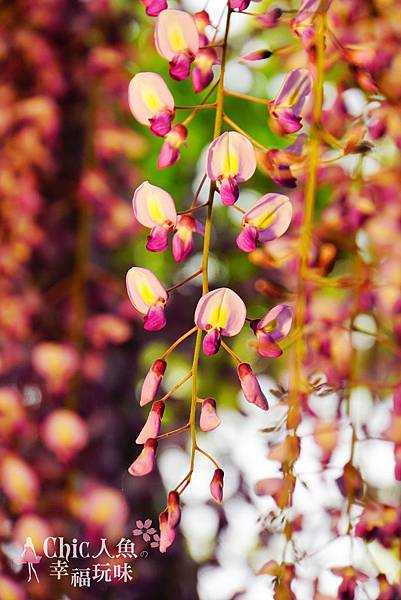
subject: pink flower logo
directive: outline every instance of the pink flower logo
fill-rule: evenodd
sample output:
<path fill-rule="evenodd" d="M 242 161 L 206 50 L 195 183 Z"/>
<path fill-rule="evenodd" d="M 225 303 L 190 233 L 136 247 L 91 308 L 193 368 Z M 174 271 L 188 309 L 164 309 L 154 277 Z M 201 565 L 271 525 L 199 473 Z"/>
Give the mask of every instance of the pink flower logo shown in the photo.
<path fill-rule="evenodd" d="M 156 530 L 152 525 L 152 520 L 147 518 L 144 522 L 140 520 L 136 520 L 136 528 L 132 532 L 134 536 L 141 536 L 145 542 L 150 542 L 150 547 L 154 548 L 159 546 L 159 536 Z"/>

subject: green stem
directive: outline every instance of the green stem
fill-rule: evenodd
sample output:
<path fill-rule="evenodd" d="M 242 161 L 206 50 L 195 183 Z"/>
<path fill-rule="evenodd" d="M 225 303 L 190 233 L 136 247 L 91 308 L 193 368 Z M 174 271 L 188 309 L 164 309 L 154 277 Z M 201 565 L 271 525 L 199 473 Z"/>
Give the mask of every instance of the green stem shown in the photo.
<path fill-rule="evenodd" d="M 202 330 L 198 328 L 195 345 L 192 368 L 192 394 L 189 421 L 191 433 L 191 448 L 190 469 L 187 481 L 190 481 L 192 475 L 197 447 L 196 440 L 196 424 L 195 420 L 196 416 L 197 392 L 197 377 L 200 352 L 202 340 Z M 213 140 L 221 134 L 223 121 L 224 99 L 224 82 L 227 51 L 227 44 L 231 14 L 231 10 L 228 9 L 222 52 L 221 69 L 216 100 L 216 107 Z M 212 220 L 213 201 L 215 189 L 215 183 L 211 182 L 209 191 L 207 217 L 206 216 L 203 250 L 202 271 L 202 295 L 206 294 L 209 288 L 208 283 L 208 265 L 210 245 Z"/>

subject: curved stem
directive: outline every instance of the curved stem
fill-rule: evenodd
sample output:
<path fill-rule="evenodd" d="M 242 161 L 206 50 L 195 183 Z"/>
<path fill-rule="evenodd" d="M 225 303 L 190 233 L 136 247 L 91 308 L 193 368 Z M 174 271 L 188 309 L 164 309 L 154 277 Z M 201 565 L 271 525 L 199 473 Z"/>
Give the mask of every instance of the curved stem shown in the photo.
<path fill-rule="evenodd" d="M 243 362 L 239 356 L 222 340 L 221 341 L 221 345 L 224 349 L 236 362 L 241 363 Z"/>

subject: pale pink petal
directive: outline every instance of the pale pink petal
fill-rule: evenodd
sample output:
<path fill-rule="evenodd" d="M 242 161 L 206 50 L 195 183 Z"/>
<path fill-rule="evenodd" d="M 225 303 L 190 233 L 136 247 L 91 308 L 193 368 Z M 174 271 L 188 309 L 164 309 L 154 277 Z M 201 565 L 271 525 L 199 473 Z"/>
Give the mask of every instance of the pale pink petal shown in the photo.
<path fill-rule="evenodd" d="M 157 446 L 157 440 L 153 439 L 148 439 L 145 443 L 143 450 L 137 458 L 131 465 L 127 471 L 133 476 L 144 476 L 148 474 L 153 470 L 155 462 L 155 453 Z"/>
<path fill-rule="evenodd" d="M 160 530 L 160 543 L 159 548 L 161 553 L 165 553 L 168 547 L 170 547 L 174 541 L 176 534 L 174 528 L 170 527 L 168 523 L 168 511 L 165 511 L 160 514 L 159 518 Z"/>
<path fill-rule="evenodd" d="M 214 328 L 219 329 L 222 335 L 230 337 L 236 335 L 242 328 L 244 324 L 246 316 L 246 308 L 244 302 L 235 292 L 228 288 L 220 288 L 209 292 L 200 299 L 196 308 L 195 315 L 195 323 L 200 329 L 207 330 Z"/>
<path fill-rule="evenodd" d="M 150 307 L 160 300 L 166 303 L 167 299 L 167 293 L 157 277 L 148 269 L 137 267 L 132 267 L 128 272 L 126 278 L 127 291 L 131 302 L 137 311 L 145 316 L 148 312 Z"/>
<path fill-rule="evenodd" d="M 155 397 L 157 393 L 160 386 L 161 381 L 164 375 L 166 368 L 166 361 L 160 359 L 156 359 L 153 363 L 144 380 L 141 391 L 140 405 L 143 406 L 152 401 Z"/>
<path fill-rule="evenodd" d="M 161 225 L 167 222 L 175 225 L 177 220 L 177 214 L 174 201 L 169 193 L 161 188 L 151 184 L 146 180 L 135 190 L 132 202 L 135 216 L 138 221 L 145 227 L 152 228 L 156 225 Z"/>
<path fill-rule="evenodd" d="M 202 403 L 200 418 L 200 429 L 205 432 L 211 431 L 215 429 L 219 426 L 221 422 L 217 414 L 216 409 L 216 401 L 212 398 L 206 398 Z"/>
<path fill-rule="evenodd" d="M 283 304 L 279 304 L 273 308 L 258 322 L 257 327 L 258 330 L 263 330 L 273 322 L 275 322 L 275 327 L 269 332 L 273 341 L 277 342 L 287 336 L 292 326 L 293 312 L 292 308 L 290 306 Z"/>
<path fill-rule="evenodd" d="M 163 11 L 158 15 L 155 28 L 155 42 L 158 53 L 163 57 L 170 61 L 176 56 L 182 54 L 190 53 L 194 55 L 198 52 L 199 46 L 199 35 L 194 18 L 188 13 L 184 11 L 171 9 L 168 9 Z"/>
<path fill-rule="evenodd" d="M 277 238 L 284 234 L 287 230 L 290 224 L 292 216 L 292 205 L 288 197 L 281 194 L 270 193 L 265 195 L 252 205 L 250 209 L 246 211 L 243 217 L 242 223 L 245 228 L 247 226 L 254 227 L 258 232 L 257 240 L 261 242 L 267 242 Z"/>
<path fill-rule="evenodd" d="M 230 177 L 234 178 L 239 182 L 245 181 L 251 178 L 255 171 L 256 167 L 256 159 L 254 149 L 250 141 L 240 133 L 231 131 L 223 133 L 210 144 L 207 154 L 206 163 L 206 169 L 208 177 L 212 180 L 217 180 Z"/>
<path fill-rule="evenodd" d="M 150 438 L 155 438 L 159 435 L 161 426 L 161 420 L 163 416 L 164 410 L 164 402 L 156 401 L 153 405 L 151 410 L 145 423 L 141 431 L 136 440 L 136 444 L 143 444 Z"/>
<path fill-rule="evenodd" d="M 242 363 L 238 366 L 237 370 L 241 385 L 245 398 L 249 402 L 256 405 L 263 410 L 268 410 L 269 406 L 267 400 L 262 391 L 259 383 L 249 364 L 245 363 Z"/>
<path fill-rule="evenodd" d="M 128 95 L 130 110 L 138 122 L 149 127 L 151 118 L 153 118 L 161 112 L 166 111 L 174 114 L 174 99 L 163 78 L 158 74 L 151 72 L 143 72 L 135 75 L 130 81 Z"/>

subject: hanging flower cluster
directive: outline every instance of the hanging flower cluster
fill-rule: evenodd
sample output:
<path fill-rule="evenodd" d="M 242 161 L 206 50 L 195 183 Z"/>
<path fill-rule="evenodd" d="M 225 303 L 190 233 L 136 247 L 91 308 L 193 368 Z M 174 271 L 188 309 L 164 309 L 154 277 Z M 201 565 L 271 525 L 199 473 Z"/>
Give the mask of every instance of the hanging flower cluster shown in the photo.
<path fill-rule="evenodd" d="M 178 339 L 171 347 L 176 347 L 182 340 L 196 333 L 193 366 L 190 374 L 193 384 L 189 421 L 181 430 L 189 429 L 192 437 L 196 441 L 196 406 L 201 401 L 199 423 L 201 431 L 211 431 L 221 424 L 216 409 L 217 403 L 213 398 L 199 399 L 197 395 L 196 378 L 201 343 L 205 357 L 216 354 L 221 346 L 236 360 L 239 382 L 246 400 L 264 410 L 268 410 L 268 403 L 252 367 L 233 353 L 224 340 L 239 334 L 248 320 L 256 337 L 258 351 L 263 357 L 274 358 L 282 354 L 278 343 L 290 333 L 293 309 L 288 305 L 277 306 L 258 319 L 248 319 L 245 303 L 234 290 L 225 287 L 209 290 L 207 261 L 209 253 L 214 195 L 218 192 L 222 204 L 229 207 L 237 203 L 240 196 L 239 184 L 250 180 L 255 173 L 257 162 L 254 146 L 247 136 L 235 130 L 221 131 L 224 93 L 224 71 L 227 47 L 224 43 L 222 50 L 221 69 L 216 107 L 215 135 L 207 150 L 203 181 L 209 180 L 209 199 L 206 205 L 198 205 L 196 197 L 189 209 L 177 212 L 176 203 L 167 191 L 146 181 L 135 190 L 133 198 L 133 211 L 138 222 L 150 230 L 146 247 L 151 252 L 166 251 L 169 244 L 169 233 L 173 234 L 172 249 L 174 258 L 178 263 L 188 258 L 194 246 L 193 232 L 203 235 L 203 262 L 198 271 L 173 288 L 166 288 L 150 270 L 135 266 L 127 272 L 127 292 L 133 306 L 143 318 L 144 328 L 150 331 L 161 330 L 166 324 L 170 296 L 174 289 L 201 275 L 203 292 L 194 308 L 194 327 Z M 212 78 L 199 76 L 207 57 L 198 55 L 200 42 L 209 51 L 205 28 L 209 21 L 206 13 L 197 19 L 182 11 L 166 9 L 159 12 L 155 23 L 155 40 L 157 51 L 169 61 L 169 72 L 172 79 L 182 80 L 189 76 L 191 62 L 195 63 L 193 74 L 194 89 L 198 92 L 211 82 Z M 168 136 L 183 125 L 171 126 L 175 115 L 174 101 L 163 79 L 156 73 L 136 73 L 129 86 L 129 103 L 133 116 L 157 135 L 166 137 L 166 144 L 172 144 Z M 245 252 L 252 252 L 257 246 L 281 237 L 288 229 L 292 216 L 292 204 L 286 195 L 267 193 L 244 212 L 240 232 L 237 238 L 237 246 Z M 168 349 L 151 367 L 142 386 L 140 404 L 153 403 L 146 422 L 136 441 L 144 447 L 129 469 L 132 476 L 145 476 L 153 470 L 159 439 L 170 435 L 160 433 L 166 401 L 172 392 L 157 400 L 157 395 L 167 364 Z M 309 80 L 304 73 L 295 72 L 275 102 L 272 114 L 282 122 L 296 120 L 297 126 L 289 129 L 294 132 L 301 127 L 299 114 L 306 96 L 310 91 Z M 187 476 L 169 495 L 167 507 L 160 515 L 160 549 L 163 553 L 173 543 L 179 519 L 180 496 L 191 480 L 196 452 L 205 452 L 193 441 L 191 453 L 191 466 Z M 219 503 L 223 499 L 223 471 L 211 456 L 215 469 L 210 486 L 211 495 Z M 196 221 L 192 214 L 207 207 L 206 221 Z M 279 112 L 290 96 L 293 104 L 292 112 Z M 232 6 L 228 11 L 227 32 L 232 9 L 241 7 Z M 200 33 L 196 27 L 199 22 L 203 25 Z"/>
<path fill-rule="evenodd" d="M 177 161 L 191 132 L 188 126 L 201 109 L 215 109 L 214 135 L 207 147 L 202 183 L 209 183 L 208 201 L 200 205 L 197 194 L 188 208 L 166 191 L 146 182 L 134 192 L 134 209 L 137 220 L 150 230 L 147 247 L 151 251 L 167 251 L 171 234 L 174 260 L 186 260 L 201 239 L 191 235 L 196 232 L 203 236 L 202 262 L 198 270 L 183 281 L 182 285 L 202 276 L 202 293 L 193 306 L 195 327 L 182 335 L 150 368 L 142 389 L 141 404 L 154 403 L 138 440 L 145 446 L 129 471 L 138 476 L 153 469 L 158 444 L 177 431 L 161 433 L 163 414 L 177 387 L 158 396 L 171 351 L 192 335 L 196 335 L 192 368 L 184 382 L 193 379 L 188 422 L 178 432 L 191 430 L 191 457 L 188 475 L 174 489 L 160 518 L 163 552 L 174 542 L 181 495 L 191 481 L 197 452 L 205 454 L 215 467 L 209 490 L 218 503 L 223 498 L 223 472 L 215 459 L 197 445 L 196 418 L 202 431 L 212 431 L 220 425 L 218 392 L 210 388 L 211 397 L 198 398 L 198 368 L 207 370 L 207 358 L 225 350 L 237 364 L 237 374 L 245 399 L 267 412 L 270 404 L 251 366 L 229 347 L 229 339 L 241 333 L 247 321 L 255 337 L 251 345 L 266 362 L 281 356 L 288 345 L 288 371 L 272 393 L 285 417 L 264 431 L 270 435 L 268 457 L 278 468 L 277 476 L 262 479 L 256 484 L 255 493 L 275 505 L 266 519 L 269 540 L 275 532 L 282 540 L 283 552 L 268 542 L 269 551 L 275 555 L 258 572 L 271 578 L 274 599 L 296 599 L 298 590 L 312 598 L 332 598 L 321 591 L 321 579 L 313 574 L 306 592 L 302 564 L 321 551 L 310 538 L 311 551 L 301 543 L 310 519 L 298 500 L 310 491 L 299 469 L 310 443 L 317 458 L 317 475 L 332 494 L 321 511 L 329 524 L 324 549 L 333 534 L 351 551 L 326 568 L 338 583 L 337 598 L 353 599 L 364 593 L 382 600 L 401 597 L 399 579 L 375 564 L 376 575 L 367 575 L 358 563 L 354 543 L 377 541 L 381 551 L 399 552 L 400 520 L 396 483 L 401 477 L 399 368 L 401 321 L 399 150 L 401 146 L 399 63 L 401 47 L 394 3 L 329 0 L 302 0 L 295 6 L 265 6 L 258 2 L 229 0 L 211 38 L 206 34 L 213 29 L 206 10 L 193 15 L 169 8 L 167 3 L 146 3 L 148 14 L 155 16 L 155 40 L 158 53 L 168 61 L 170 77 L 179 81 L 191 76 L 195 93 L 210 85 L 210 90 L 184 121 L 171 98 L 159 101 L 145 123 L 131 102 L 131 111 L 138 121 L 152 128 L 153 118 L 167 124 L 157 167 L 164 168 Z M 251 263 L 264 269 L 254 288 L 269 302 L 264 315 L 249 315 L 242 289 L 224 287 L 209 289 L 208 260 L 214 226 L 213 205 L 217 202 L 242 214 L 235 242 Z M 231 91 L 226 84 L 226 59 L 235 62 L 235 42 L 231 47 L 230 24 L 233 12 L 247 23 L 247 37 L 260 41 L 261 46 L 238 59 L 256 70 L 259 63 L 275 55 L 284 73 L 275 97 L 263 98 Z M 177 285 L 166 287 L 149 271 L 141 284 L 127 282 L 129 295 L 147 329 L 164 327 Z M 393 480 L 390 494 L 374 489 L 364 468 L 363 450 L 374 440 L 391 449 Z M 269 146 L 247 133 L 246 118 L 239 125 L 230 117 L 227 99 L 264 106 L 264 120 L 259 129 L 269 127 Z M 257 201 L 241 208 L 241 190 L 256 174 L 268 176 Z M 356 398 L 361 389 L 383 421 L 377 424 L 371 419 L 360 422 Z M 266 50 L 265 41 L 278 40 L 281 30 L 287 45 Z M 343 464 L 338 466 L 340 451 L 346 448 Z M 135 266 L 130 270 L 138 275 L 144 271 Z M 392 396 L 392 409 L 384 401 Z M 193 218 L 204 210 L 207 217 Z"/>

